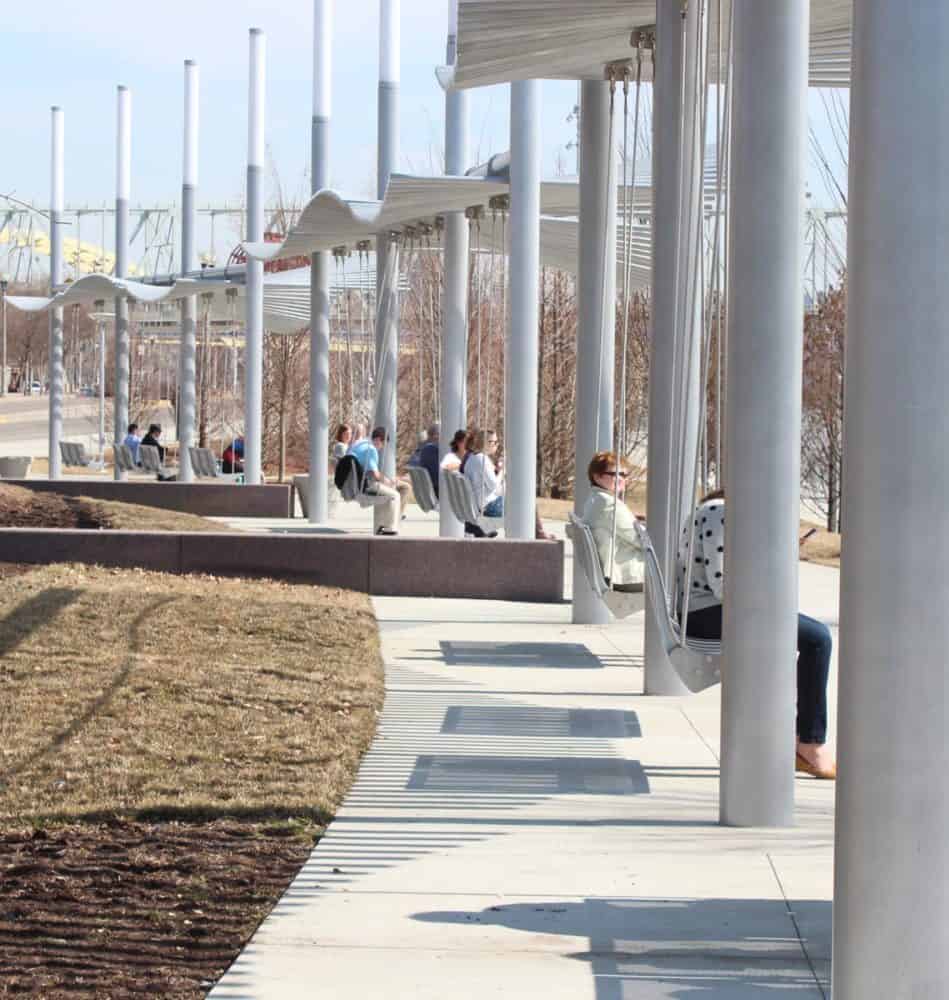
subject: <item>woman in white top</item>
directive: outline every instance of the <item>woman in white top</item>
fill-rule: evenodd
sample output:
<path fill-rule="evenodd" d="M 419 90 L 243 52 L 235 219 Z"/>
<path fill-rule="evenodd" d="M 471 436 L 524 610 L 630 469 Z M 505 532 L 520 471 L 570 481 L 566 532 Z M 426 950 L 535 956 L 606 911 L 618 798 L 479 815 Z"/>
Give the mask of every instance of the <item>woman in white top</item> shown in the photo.
<path fill-rule="evenodd" d="M 466 446 L 469 453 L 464 460 L 463 469 L 464 474 L 471 484 L 475 499 L 484 517 L 501 517 L 503 513 L 503 497 L 504 489 L 503 472 L 498 469 L 495 463 L 495 456 L 498 450 L 499 440 L 496 432 L 476 429 L 469 433 Z"/>
<path fill-rule="evenodd" d="M 605 577 L 612 582 L 612 589 L 627 592 L 642 592 L 644 580 L 644 556 L 635 525 L 635 517 L 624 500 L 627 471 L 623 463 L 617 461 L 614 453 L 606 451 L 595 454 L 588 467 L 588 477 L 592 490 L 583 508 L 582 519 L 591 529 Z"/>
<path fill-rule="evenodd" d="M 450 442 L 448 451 L 440 463 L 440 468 L 446 471 L 460 471 L 464 459 L 467 451 L 466 447 L 467 431 L 462 429 L 455 432 Z"/>

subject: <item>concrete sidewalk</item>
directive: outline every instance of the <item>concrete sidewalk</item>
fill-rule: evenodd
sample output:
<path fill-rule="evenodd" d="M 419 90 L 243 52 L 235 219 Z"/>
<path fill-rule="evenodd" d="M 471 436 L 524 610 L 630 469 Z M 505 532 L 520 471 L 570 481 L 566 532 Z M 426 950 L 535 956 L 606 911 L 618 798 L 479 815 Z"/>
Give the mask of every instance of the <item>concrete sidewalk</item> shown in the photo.
<path fill-rule="evenodd" d="M 829 991 L 834 784 L 798 779 L 798 828 L 778 831 L 721 828 L 717 822 L 719 690 L 686 699 L 642 697 L 642 616 L 607 627 L 571 626 L 568 607 L 376 598 L 386 663 L 388 694 L 378 736 L 338 817 L 284 897 L 210 996 L 219 1000 L 314 998 L 557 998 L 609 1000 L 702 997 L 736 1000 L 791 990 L 802 997 L 825 997 Z M 802 564 L 802 609 L 836 625 L 836 571 Z"/>

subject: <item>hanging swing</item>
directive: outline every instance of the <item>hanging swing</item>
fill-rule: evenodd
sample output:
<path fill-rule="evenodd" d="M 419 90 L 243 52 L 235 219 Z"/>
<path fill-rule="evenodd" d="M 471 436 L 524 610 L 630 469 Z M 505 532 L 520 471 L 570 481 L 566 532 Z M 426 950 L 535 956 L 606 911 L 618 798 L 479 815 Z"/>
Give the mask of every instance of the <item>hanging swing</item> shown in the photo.
<path fill-rule="evenodd" d="M 694 537 L 690 530 L 688 550 L 685 560 L 686 575 L 683 585 L 683 601 L 678 620 L 673 612 L 674 605 L 655 550 L 645 526 L 636 524 L 645 558 L 646 584 L 653 620 L 662 645 L 676 673 L 691 692 L 697 693 L 721 681 L 721 640 L 704 640 L 684 635 L 680 621 L 687 621 L 693 555 Z M 705 312 L 700 374 L 703 398 L 707 384 L 710 352 L 713 305 L 721 310 L 713 294 L 720 287 L 727 287 L 727 275 L 719 286 L 718 263 L 723 177 L 727 169 L 727 141 L 732 35 L 730 22 L 728 32 L 728 49 L 726 55 L 725 96 L 723 101 L 717 101 L 718 155 L 715 230 L 713 240 L 712 268 L 713 272 L 712 288 Z M 702 452 L 701 439 L 693 467 L 692 496 L 698 478 Z M 700 439 L 706 435 L 705 404 L 699 408 Z M 704 270 L 697 280 L 705 297 Z M 719 73 L 722 65 L 721 42 L 718 54 Z M 702 228 L 704 212 L 700 212 L 697 226 Z M 709 82 L 704 79 L 703 99 Z M 702 138 L 704 150 L 704 122 L 703 118 Z M 700 177 L 704 177 L 704 160 Z M 703 78 L 703 74 L 697 74 L 697 81 Z"/>
<path fill-rule="evenodd" d="M 591 528 L 574 514 L 570 514 L 566 531 L 574 546 L 574 553 L 593 592 L 617 619 L 625 619 L 643 610 L 645 605 L 645 588 L 635 591 L 618 590 L 613 582 L 617 534 L 617 510 L 622 501 L 619 495 L 619 477 L 614 475 L 613 509 L 609 560 L 604 568 Z M 629 71 L 624 68 L 623 201 L 622 209 L 624 256 L 623 303 L 624 311 L 623 346 L 618 430 L 615 452 L 617 456 L 625 453 L 626 375 L 628 352 L 628 325 L 630 282 L 630 252 L 629 243 L 633 206 L 625 176 L 629 145 L 628 123 L 629 115 Z M 642 58 L 641 42 L 637 51 L 637 68 L 633 147 L 633 164 L 630 184 L 635 192 L 636 168 L 636 154 L 638 147 Z M 611 70 L 608 148 L 612 149 L 615 112 L 615 77 Z M 612 315 L 612 309 L 608 308 L 606 275 L 610 254 L 605 246 L 602 295 L 604 317 Z M 602 337 L 611 324 L 604 322 Z M 607 212 L 610 203 L 607 198 Z"/>

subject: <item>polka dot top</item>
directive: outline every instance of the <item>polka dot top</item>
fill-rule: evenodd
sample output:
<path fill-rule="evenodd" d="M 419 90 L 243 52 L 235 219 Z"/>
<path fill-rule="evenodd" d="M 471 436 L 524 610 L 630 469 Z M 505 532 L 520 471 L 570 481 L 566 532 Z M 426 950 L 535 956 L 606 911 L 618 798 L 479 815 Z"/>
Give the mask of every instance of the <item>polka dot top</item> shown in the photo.
<path fill-rule="evenodd" d="M 693 611 L 721 604 L 723 599 L 725 506 L 724 499 L 715 499 L 700 505 L 685 524 L 680 535 L 677 552 L 676 573 L 677 607 L 681 609 L 684 604 L 684 592 L 687 578 L 690 586 L 689 610 Z M 691 550 L 691 575 L 688 571 L 690 553 L 690 532 L 693 538 Z"/>

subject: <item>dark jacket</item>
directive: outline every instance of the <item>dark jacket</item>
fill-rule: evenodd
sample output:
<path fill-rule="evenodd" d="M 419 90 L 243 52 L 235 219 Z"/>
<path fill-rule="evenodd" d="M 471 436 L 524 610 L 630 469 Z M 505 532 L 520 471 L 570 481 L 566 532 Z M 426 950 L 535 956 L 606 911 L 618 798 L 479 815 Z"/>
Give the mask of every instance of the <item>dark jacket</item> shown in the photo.
<path fill-rule="evenodd" d="M 146 434 L 144 438 L 141 441 L 140 445 L 156 447 L 158 451 L 160 462 L 164 465 L 165 450 L 158 440 L 150 434 Z"/>
<path fill-rule="evenodd" d="M 419 456 L 418 465 L 427 471 L 432 482 L 435 495 L 438 498 L 440 463 L 439 446 L 437 442 L 429 441 L 421 448 Z"/>

